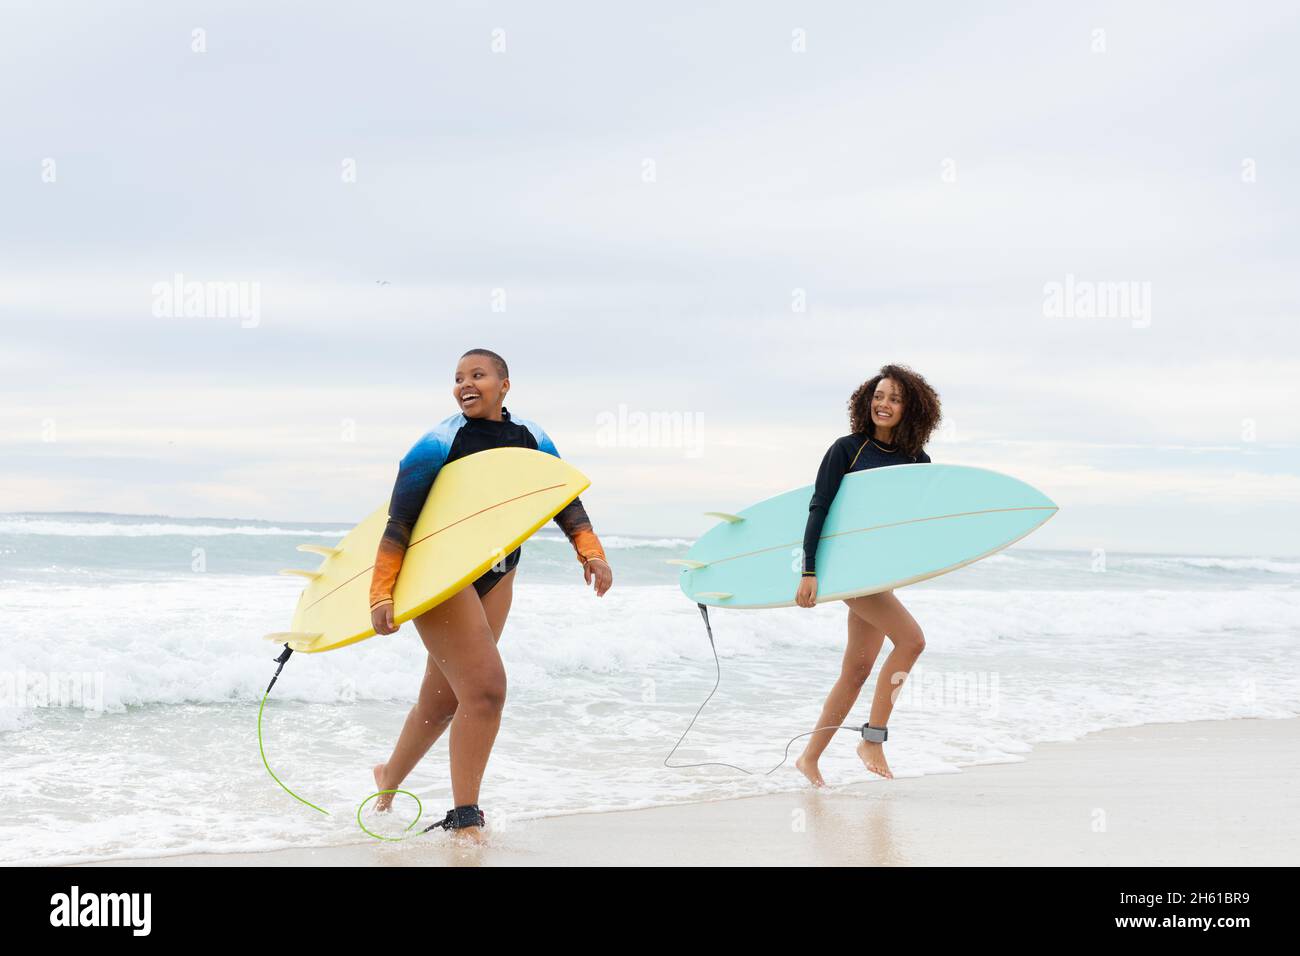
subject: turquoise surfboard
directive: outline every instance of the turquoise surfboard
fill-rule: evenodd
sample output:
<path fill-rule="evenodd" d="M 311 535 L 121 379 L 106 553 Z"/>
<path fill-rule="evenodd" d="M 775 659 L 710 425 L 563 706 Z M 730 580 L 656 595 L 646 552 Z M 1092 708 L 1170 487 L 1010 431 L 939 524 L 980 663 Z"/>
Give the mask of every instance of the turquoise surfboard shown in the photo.
<path fill-rule="evenodd" d="M 828 512 L 816 557 L 819 603 L 881 592 L 944 574 L 1002 550 L 1041 526 L 1058 510 L 1056 504 L 1030 485 L 997 472 L 970 466 L 920 463 L 881 467 L 846 475 Z M 735 514 L 710 513 L 723 521 L 700 537 L 681 561 L 680 588 L 695 602 L 715 607 L 758 608 L 793 606 L 802 568 L 802 540 L 813 488 L 808 486 L 770 498 Z"/>

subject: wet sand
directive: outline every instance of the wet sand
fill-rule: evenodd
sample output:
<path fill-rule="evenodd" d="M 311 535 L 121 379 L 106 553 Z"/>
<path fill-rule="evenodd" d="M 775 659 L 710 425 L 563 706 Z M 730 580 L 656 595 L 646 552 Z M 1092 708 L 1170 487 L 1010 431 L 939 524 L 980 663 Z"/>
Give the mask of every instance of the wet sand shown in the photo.
<path fill-rule="evenodd" d="M 335 847 L 234 854 L 197 854 L 113 862 L 104 865 L 184 866 L 629 865 L 1216 865 L 1294 865 L 1300 861 L 1300 719 L 1238 720 L 1149 725 L 1096 732 L 1076 741 L 1037 745 L 1023 762 L 966 768 L 958 773 L 895 780 L 869 779 L 823 791 L 803 791 L 713 802 L 512 822 L 490 829 L 484 846 L 469 846 L 441 832 L 399 844 L 362 843 Z"/>

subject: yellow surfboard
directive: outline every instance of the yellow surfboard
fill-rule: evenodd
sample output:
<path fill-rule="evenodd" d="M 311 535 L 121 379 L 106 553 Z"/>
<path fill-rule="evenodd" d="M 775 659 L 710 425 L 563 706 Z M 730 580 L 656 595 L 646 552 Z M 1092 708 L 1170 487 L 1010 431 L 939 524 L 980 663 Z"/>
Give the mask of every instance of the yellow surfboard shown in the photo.
<path fill-rule="evenodd" d="M 420 615 L 468 585 L 530 537 L 590 485 L 588 477 L 554 455 L 523 448 L 499 448 L 478 452 L 441 467 L 415 526 L 394 590 L 394 619 L 399 624 Z M 294 650 L 312 653 L 336 649 L 374 636 L 369 607 L 369 591 L 377 549 L 387 522 L 387 506 L 371 514 L 334 546 L 302 545 L 299 550 L 320 554 L 325 558 L 317 571 L 291 569 L 281 572 L 309 578 L 299 600 L 290 631 L 267 635 L 268 639 L 287 644 Z"/>

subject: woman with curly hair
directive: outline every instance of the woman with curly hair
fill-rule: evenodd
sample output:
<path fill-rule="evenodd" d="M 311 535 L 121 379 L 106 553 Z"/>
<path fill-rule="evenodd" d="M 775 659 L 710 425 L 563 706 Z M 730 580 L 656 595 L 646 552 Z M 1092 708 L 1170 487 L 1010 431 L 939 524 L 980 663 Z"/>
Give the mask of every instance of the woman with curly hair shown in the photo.
<path fill-rule="evenodd" d="M 826 515 L 846 473 L 897 464 L 931 462 L 923 447 L 941 420 L 940 397 L 923 377 L 904 366 L 889 364 L 854 392 L 848 403 L 852 433 L 837 440 L 824 456 L 816 480 L 804 537 L 802 575 L 795 599 L 799 607 L 812 608 L 817 602 L 816 552 Z M 893 645 L 878 678 L 867 725 L 857 752 L 868 770 L 892 779 L 882 746 L 895 695 L 926 645 L 922 630 L 892 590 L 845 600 L 848 610 L 848 637 L 841 673 L 829 694 L 819 720 L 795 766 L 817 787 L 827 786 L 818 769 L 818 760 L 839 726 L 845 721 L 870 673 L 887 635 Z"/>

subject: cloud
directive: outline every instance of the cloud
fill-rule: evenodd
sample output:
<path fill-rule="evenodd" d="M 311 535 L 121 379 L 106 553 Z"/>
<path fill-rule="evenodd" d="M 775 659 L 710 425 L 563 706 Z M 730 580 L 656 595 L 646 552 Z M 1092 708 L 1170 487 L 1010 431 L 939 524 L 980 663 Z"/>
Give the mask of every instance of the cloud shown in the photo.
<path fill-rule="evenodd" d="M 756 5 L 672 8 L 643 24 L 604 4 L 578 4 L 562 13 L 529 5 L 376 8 L 365 17 L 324 9 L 311 19 L 238 1 L 206 17 L 207 53 L 191 53 L 189 30 L 140 10 L 17 10 L 0 39 L 0 83 L 25 92 L 7 108 L 0 285 L 0 483 L 6 509 L 167 510 L 177 514 L 349 520 L 386 497 L 395 461 L 417 436 L 448 413 L 449 369 L 462 350 L 484 344 L 508 355 L 515 377 L 512 411 L 540 421 L 593 478 L 592 509 L 609 530 L 692 533 L 699 511 L 732 507 L 810 481 L 828 443 L 846 430 L 844 400 L 885 361 L 911 363 L 942 392 L 947 424 L 930 449 L 935 459 L 979 464 L 1026 478 L 1070 503 L 1040 540 L 1084 542 L 1095 528 L 1132 547 L 1160 550 L 1176 539 L 1208 551 L 1283 547 L 1277 516 L 1295 503 L 1300 327 L 1294 295 L 1296 181 L 1284 172 L 1294 144 L 1279 92 L 1296 87 L 1294 10 L 1271 2 L 1233 19 L 1208 2 L 1167 9 L 1106 3 L 1082 13 L 1021 4 L 1000 13 L 955 7 L 936 19 L 905 8 Z M 1043 286 L 1066 279 L 1151 284 L 1151 324 L 1045 317 Z M 180 273 L 189 281 L 257 283 L 261 310 L 254 329 L 230 318 L 156 318 L 152 287 Z M 601 443 L 598 417 L 619 409 L 691 415 L 700 425 L 696 449 Z M 793 29 L 807 30 L 807 53 L 791 52 Z M 505 29 L 506 53 L 491 53 L 492 28 Z M 42 182 L 43 159 L 55 160 L 57 181 Z"/>

